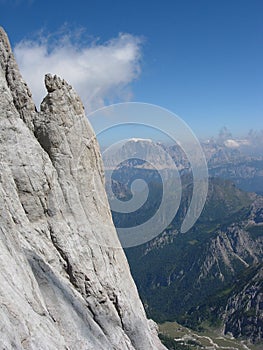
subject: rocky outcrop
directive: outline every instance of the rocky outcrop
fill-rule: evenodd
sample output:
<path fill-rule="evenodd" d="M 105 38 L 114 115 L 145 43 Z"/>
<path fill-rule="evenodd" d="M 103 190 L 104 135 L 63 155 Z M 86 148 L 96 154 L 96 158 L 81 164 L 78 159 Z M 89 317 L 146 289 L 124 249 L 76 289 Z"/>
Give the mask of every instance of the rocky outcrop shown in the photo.
<path fill-rule="evenodd" d="M 245 283 L 243 282 L 234 292 L 227 302 L 227 306 L 223 315 L 224 325 L 224 333 L 232 333 L 233 336 L 237 338 L 249 339 L 251 342 L 256 343 L 262 342 L 263 336 L 263 269 L 262 264 L 246 273 Z"/>
<path fill-rule="evenodd" d="M 104 180 L 100 152 L 93 132 L 85 116 L 82 104 L 72 87 L 56 76 L 47 75 L 45 81 L 48 93 L 41 105 L 41 112 L 36 111 L 29 89 L 22 79 L 12 54 L 6 34 L 0 29 L 0 111 L 0 236 L 0 333 L 0 349 L 121 349 L 164 349 L 158 338 L 154 322 L 147 320 L 113 224 L 104 189 Z"/>

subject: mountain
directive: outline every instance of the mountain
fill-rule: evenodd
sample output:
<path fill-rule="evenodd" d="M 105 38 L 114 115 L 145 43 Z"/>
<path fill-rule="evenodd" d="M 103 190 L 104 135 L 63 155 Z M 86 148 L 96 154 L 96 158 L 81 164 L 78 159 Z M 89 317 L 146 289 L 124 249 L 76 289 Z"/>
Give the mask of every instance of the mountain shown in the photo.
<path fill-rule="evenodd" d="M 201 217 L 191 230 L 183 234 L 179 231 L 181 216 L 185 212 L 184 207 L 188 201 L 184 198 L 176 220 L 159 236 L 146 244 L 137 247 L 126 249 L 128 260 L 142 299 L 149 315 L 159 322 L 170 321 L 177 321 L 191 328 L 201 330 L 206 325 L 218 328 L 225 333 L 231 333 L 236 337 L 241 337 L 252 342 L 262 341 L 263 304 L 262 275 L 263 241 L 263 219 L 262 215 L 263 199 L 243 192 L 225 180 L 211 179 L 210 184 L 208 199 Z"/>
<path fill-rule="evenodd" d="M 262 152 L 263 150 L 262 141 L 257 143 L 259 148 L 255 149 L 249 140 L 244 140 L 228 139 L 223 141 L 217 140 L 209 140 L 200 143 L 205 156 L 210 177 L 218 177 L 230 180 L 236 184 L 241 189 L 248 192 L 253 192 L 263 195 L 263 159 Z M 158 169 L 173 167 L 175 165 L 180 173 L 191 173 L 191 165 L 186 154 L 178 144 L 169 145 L 145 139 L 131 139 L 123 141 L 116 146 L 109 148 L 109 151 L 105 152 L 103 159 L 106 170 L 112 170 L 116 168 L 125 166 L 130 168 L 132 167 L 150 169 L 154 166 Z M 174 164 L 170 163 L 172 159 Z"/>
<path fill-rule="evenodd" d="M 125 166 L 130 168 L 133 167 L 149 169 L 157 168 L 168 168 L 173 166 L 172 160 L 168 152 L 164 148 L 161 143 L 156 143 L 150 139 L 132 138 L 131 139 L 127 139 L 117 143 L 109 148 L 103 152 L 103 158 L 104 166 L 106 170 L 113 170 L 117 168 Z"/>
<path fill-rule="evenodd" d="M 224 334 L 231 332 L 235 338 L 241 338 L 248 337 L 254 343 L 261 342 L 263 338 L 263 319 L 262 315 L 263 295 L 263 265 L 261 263 L 246 270 L 240 278 L 238 282 L 238 287 L 233 289 L 230 297 L 227 301 L 227 304 L 223 315 L 224 325 Z"/>
<path fill-rule="evenodd" d="M 159 341 L 155 323 L 147 319 L 129 270 L 128 264 L 114 228 L 104 188 L 104 176 L 99 148 L 93 132 L 85 116 L 83 105 L 71 86 L 56 76 L 47 75 L 44 80 L 48 92 L 42 103 L 40 113 L 36 110 L 29 89 L 21 77 L 4 30 L 0 29 L 0 165 L 0 298 L 0 349 L 113 349 L 117 350 L 130 349 L 165 349 Z"/>
<path fill-rule="evenodd" d="M 240 188 L 245 191 L 254 192 L 263 195 L 263 168 L 262 145 L 262 141 L 260 146 L 261 152 L 260 154 L 258 150 L 250 149 L 249 146 L 242 146 L 241 141 L 231 140 L 227 140 L 223 143 L 218 143 L 214 141 L 207 142 L 202 144 L 207 160 L 210 176 L 228 179 L 232 181 Z M 238 144 L 238 147 L 229 147 L 229 144 L 234 144 L 232 143 Z M 247 143 L 250 141 L 243 140 L 243 143 Z"/>
<path fill-rule="evenodd" d="M 180 176 L 182 184 L 182 196 L 180 206 L 175 218 L 159 236 L 140 246 L 125 249 L 131 270 L 148 315 L 159 322 L 176 321 L 194 329 L 201 330 L 208 326 L 217 328 L 219 333 L 232 334 L 236 337 L 255 343 L 262 342 L 263 305 L 262 300 L 263 217 L 263 196 L 242 191 L 231 181 L 217 177 L 210 177 L 207 200 L 202 214 L 192 229 L 185 233 L 180 233 L 180 228 L 191 199 L 193 190 L 191 173 L 184 155 L 176 146 L 169 154 L 181 165 Z M 126 213 L 113 211 L 113 217 L 116 227 L 130 227 L 147 221 L 158 209 L 162 196 L 162 182 L 157 170 L 149 166 L 140 156 L 139 150 L 146 145 L 146 141 L 140 146 L 132 140 L 126 143 L 125 157 L 117 157 L 117 159 L 127 159 L 130 147 L 132 157 L 119 164 L 110 174 L 113 178 L 108 178 L 107 188 L 113 183 L 113 193 L 124 202 L 135 194 L 131 186 L 135 179 L 143 179 L 148 186 L 149 194 L 146 202 L 137 211 Z M 217 158 L 215 150 L 213 158 L 216 164 L 225 164 L 222 156 Z M 230 151 L 232 159 L 240 160 L 243 156 L 236 152 Z M 157 164 L 162 168 L 160 155 L 156 154 Z M 169 197 L 169 206 L 174 204 Z M 124 154 L 121 147 L 118 154 Z M 152 153 L 148 149 L 147 156 Z M 218 154 L 222 154 L 217 148 Z"/>
<path fill-rule="evenodd" d="M 241 189 L 245 191 L 257 193 L 263 195 L 263 158 L 262 153 L 263 147 L 261 141 L 260 147 L 261 151 L 259 154 L 259 149 L 254 150 L 247 140 L 229 140 L 229 139 L 222 142 L 211 140 L 201 143 L 207 162 L 208 169 L 210 177 L 218 177 L 230 180 L 236 184 Z M 168 145 L 163 145 L 165 150 L 173 159 L 180 171 L 190 170 L 191 165 L 189 163 L 187 157 L 178 145 L 166 146 Z"/>

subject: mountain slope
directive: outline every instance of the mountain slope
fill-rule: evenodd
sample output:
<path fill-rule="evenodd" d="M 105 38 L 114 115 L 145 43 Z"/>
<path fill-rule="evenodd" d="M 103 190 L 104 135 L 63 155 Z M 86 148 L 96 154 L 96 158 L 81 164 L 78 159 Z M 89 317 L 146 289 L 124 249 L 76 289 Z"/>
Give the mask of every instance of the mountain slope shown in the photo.
<path fill-rule="evenodd" d="M 226 333 L 231 332 L 235 338 L 246 338 L 248 335 L 252 342 L 260 342 L 263 338 L 263 265 L 259 264 L 247 270 L 238 282 L 238 288 L 234 288 L 227 302 L 226 308 L 223 316 L 225 328 L 224 331 Z"/>
<path fill-rule="evenodd" d="M 75 92 L 66 82 L 55 76 L 47 75 L 45 81 L 48 93 L 41 105 L 41 112 L 36 111 L 31 95 L 16 66 L 6 34 L 0 28 L 0 160 L 0 237 L 0 308 L 0 348 L 5 349 L 117 349 L 164 349 L 158 338 L 154 323 L 147 320 L 124 254 L 120 246 L 112 221 L 104 189 L 104 178 L 98 146 L 92 130 L 86 118 L 82 104 Z"/>
<path fill-rule="evenodd" d="M 218 179 L 210 179 L 210 186 L 206 205 L 202 214 L 195 226 L 185 234 L 179 233 L 180 224 L 191 197 L 191 187 L 186 181 L 181 205 L 177 217 L 172 223 L 160 236 L 144 245 L 126 250 L 131 269 L 148 314 L 159 322 L 176 320 L 190 327 L 200 329 L 204 322 L 217 327 L 223 327 L 225 332 L 231 332 L 238 337 L 243 337 L 253 342 L 262 340 L 261 325 L 263 318 L 263 306 L 261 302 L 262 294 L 260 274 L 254 280 L 246 279 L 249 270 L 255 268 L 262 262 L 263 252 L 263 218 L 262 213 L 263 201 L 262 197 L 243 192 L 234 186 L 231 182 Z M 249 320 L 240 316 L 244 310 L 252 310 L 254 304 L 257 311 Z M 249 301 L 244 307 L 243 299 L 250 287 L 256 288 L 257 292 L 251 294 Z M 118 224 L 121 217 L 116 214 Z M 120 222 L 125 226 L 125 219 Z"/>

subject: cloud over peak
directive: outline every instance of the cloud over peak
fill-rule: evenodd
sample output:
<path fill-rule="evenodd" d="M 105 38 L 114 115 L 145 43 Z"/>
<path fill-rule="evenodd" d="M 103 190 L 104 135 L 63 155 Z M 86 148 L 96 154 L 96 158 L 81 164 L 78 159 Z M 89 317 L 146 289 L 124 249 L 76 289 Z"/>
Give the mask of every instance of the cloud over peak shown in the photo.
<path fill-rule="evenodd" d="M 81 32 L 67 32 L 57 37 L 40 35 L 36 40 L 24 40 L 15 45 L 14 52 L 17 61 L 23 76 L 27 82 L 33 94 L 33 97 L 38 107 L 46 93 L 43 82 L 45 73 L 57 74 L 71 84 L 81 97 L 86 109 L 86 112 L 90 112 L 104 105 L 105 101 L 114 102 L 121 100 L 127 100 L 130 96 L 130 92 L 127 88 L 128 84 L 138 77 L 140 73 L 141 49 L 142 39 L 129 34 L 119 34 L 119 36 L 104 43 L 81 41 L 82 36 Z"/>

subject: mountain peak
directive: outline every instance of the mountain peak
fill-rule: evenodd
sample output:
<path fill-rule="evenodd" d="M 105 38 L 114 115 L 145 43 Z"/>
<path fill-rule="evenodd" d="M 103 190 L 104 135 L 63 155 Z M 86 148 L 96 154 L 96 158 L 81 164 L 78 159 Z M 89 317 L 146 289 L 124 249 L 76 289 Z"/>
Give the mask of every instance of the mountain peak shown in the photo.
<path fill-rule="evenodd" d="M 2 84 L 7 84 L 8 88 L 12 95 L 13 103 L 17 110 L 22 120 L 24 120 L 28 127 L 33 131 L 33 121 L 36 109 L 34 103 L 32 99 L 32 95 L 27 85 L 23 79 L 21 75 L 18 67 L 13 55 L 8 37 L 3 28 L 0 26 L 0 58 L 1 76 Z"/>
<path fill-rule="evenodd" d="M 138 138 L 131 138 L 126 141 L 128 142 L 151 142 L 152 143 L 153 142 L 152 139 Z"/>
<path fill-rule="evenodd" d="M 0 25 L 0 42 L 2 46 L 3 48 L 4 46 L 4 51 L 2 48 L 1 51 L 1 55 L 3 55 L 5 53 L 11 53 L 12 50 L 11 49 L 10 43 L 7 35 L 4 29 Z M 2 63 L 2 60 L 1 61 Z"/>
<path fill-rule="evenodd" d="M 85 116 L 83 105 L 73 88 L 58 76 L 46 75 L 45 82 L 48 93 L 41 105 L 41 111 L 37 113 L 30 92 L 20 73 L 14 58 L 5 32 L 0 29 L 0 86 L 1 90 L 0 103 L 0 208 L 0 302 L 1 306 L 0 327 L 0 348 L 53 349 L 75 348 L 82 349 L 108 349 L 125 350 L 164 349 L 157 336 L 155 324 L 147 320 L 125 257 L 113 225 L 104 187 L 104 177 L 99 149 L 94 133 Z"/>
<path fill-rule="evenodd" d="M 74 115 L 81 115 L 85 116 L 84 107 L 79 97 L 71 85 L 67 83 L 64 79 L 62 79 L 56 75 L 46 74 L 45 77 L 45 85 L 48 93 L 42 102 L 40 108 L 42 112 L 58 113 L 63 112 L 63 114 L 67 114 L 70 109 Z M 75 117 L 72 118 L 75 119 Z"/>

